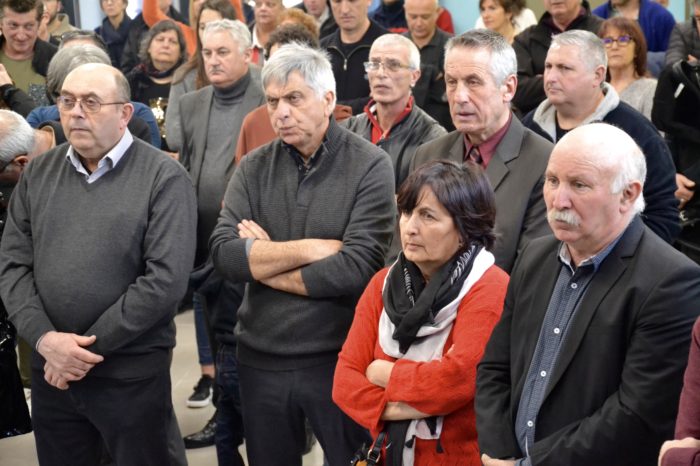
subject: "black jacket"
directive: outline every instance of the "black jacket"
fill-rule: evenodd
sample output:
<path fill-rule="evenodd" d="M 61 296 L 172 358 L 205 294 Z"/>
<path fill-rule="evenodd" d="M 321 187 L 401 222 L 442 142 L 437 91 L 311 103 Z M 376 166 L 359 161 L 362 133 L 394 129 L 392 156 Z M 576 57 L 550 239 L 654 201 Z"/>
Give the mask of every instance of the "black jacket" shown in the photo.
<path fill-rule="evenodd" d="M 328 17 L 320 26 L 320 40 L 332 34 L 338 30 L 338 27 L 333 15 L 329 0 L 326 2 L 329 13 Z M 303 2 L 294 6 L 294 8 L 298 8 L 307 13 L 308 12 Z"/>
<path fill-rule="evenodd" d="M 49 103 L 48 97 L 42 96 L 45 100 L 38 102 L 25 92 L 12 86 L 2 86 L 2 98 L 10 109 L 26 118 L 31 111 L 38 106 L 45 105 Z M 37 38 L 34 47 L 34 54 L 32 60 L 32 68 L 39 74 L 45 77 L 47 73 L 49 63 L 57 51 L 57 47 L 49 43 Z M 5 37 L 0 35 L 0 49 L 4 44 Z"/>
<path fill-rule="evenodd" d="M 551 43 L 554 32 L 550 26 L 552 21 L 550 13 L 544 13 L 537 25 L 531 26 L 515 37 L 513 47 L 516 53 L 518 68 L 518 82 L 517 91 L 512 103 L 523 116 L 535 108 L 546 98 L 543 87 L 544 62 Z M 567 30 L 586 30 L 597 34 L 603 20 L 590 14 L 587 0 L 581 3 L 586 10 L 586 14 L 577 18 L 568 26 Z"/>
<path fill-rule="evenodd" d="M 339 30 L 321 41 L 321 48 L 328 50 L 336 82 L 337 96 L 338 103 L 351 106 L 354 114 L 361 113 L 369 98 L 370 92 L 368 80 L 364 67 L 364 62 L 368 61 L 370 48 L 375 39 L 389 32 L 370 19 L 370 26 L 360 41 L 354 44 L 342 44 Z M 353 45 L 352 50 L 346 55 L 343 51 L 345 45 Z"/>

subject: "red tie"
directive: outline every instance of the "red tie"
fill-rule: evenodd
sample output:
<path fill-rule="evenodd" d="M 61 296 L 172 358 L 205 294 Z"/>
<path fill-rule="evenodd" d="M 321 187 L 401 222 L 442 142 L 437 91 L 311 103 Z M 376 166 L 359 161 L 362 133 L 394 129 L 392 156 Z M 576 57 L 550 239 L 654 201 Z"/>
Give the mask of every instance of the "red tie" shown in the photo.
<path fill-rule="evenodd" d="M 482 157 L 479 151 L 478 146 L 474 145 L 472 145 L 467 155 L 466 160 L 466 161 L 470 161 L 478 165 L 482 165 L 483 161 Z"/>

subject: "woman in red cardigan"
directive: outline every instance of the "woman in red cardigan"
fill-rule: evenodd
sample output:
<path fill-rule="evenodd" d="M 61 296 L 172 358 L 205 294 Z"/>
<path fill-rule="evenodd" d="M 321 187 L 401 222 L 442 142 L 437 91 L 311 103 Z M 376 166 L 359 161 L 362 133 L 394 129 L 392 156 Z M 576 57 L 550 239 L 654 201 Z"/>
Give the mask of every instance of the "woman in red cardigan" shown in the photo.
<path fill-rule="evenodd" d="M 439 161 L 425 165 L 409 176 L 398 195 L 402 252 L 392 266 L 377 273 L 359 301 L 353 323 L 339 357 L 334 380 L 333 398 L 340 408 L 357 422 L 370 430 L 374 438 L 382 431 L 387 432 L 388 438 L 384 464 L 395 466 L 451 464 L 480 466 L 473 402 L 475 391 L 476 368 L 492 330 L 501 315 L 508 279 L 507 274 L 494 265 L 494 257 L 488 250 L 494 243 L 495 204 L 493 191 L 483 171 L 476 165 Z"/>
<path fill-rule="evenodd" d="M 700 466 L 700 318 L 694 325 L 688 362 L 684 378 L 684 383 L 680 399 L 678 416 L 676 421 L 675 436 L 677 440 L 667 441 L 662 446 L 659 459 L 659 466 Z"/>

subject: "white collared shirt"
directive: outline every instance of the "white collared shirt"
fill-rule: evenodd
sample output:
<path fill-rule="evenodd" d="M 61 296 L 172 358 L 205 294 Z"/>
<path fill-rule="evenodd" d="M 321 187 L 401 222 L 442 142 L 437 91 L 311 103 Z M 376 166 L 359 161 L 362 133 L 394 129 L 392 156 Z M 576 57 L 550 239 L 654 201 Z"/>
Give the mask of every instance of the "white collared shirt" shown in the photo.
<path fill-rule="evenodd" d="M 66 155 L 66 159 L 71 163 L 78 173 L 84 175 L 88 184 L 95 182 L 106 173 L 115 167 L 129 148 L 133 142 L 133 137 L 128 129 L 125 130 L 124 134 L 117 144 L 101 158 L 95 171 L 89 174 L 79 157 L 71 144 Z"/>

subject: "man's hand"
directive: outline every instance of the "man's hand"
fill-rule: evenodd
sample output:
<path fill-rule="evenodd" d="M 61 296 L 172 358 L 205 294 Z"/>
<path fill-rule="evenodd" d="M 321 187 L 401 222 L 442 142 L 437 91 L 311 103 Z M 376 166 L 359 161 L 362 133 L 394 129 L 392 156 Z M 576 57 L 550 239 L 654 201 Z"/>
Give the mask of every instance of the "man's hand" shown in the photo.
<path fill-rule="evenodd" d="M 97 354 L 91 352 L 84 348 L 94 343 L 97 339 L 94 335 L 88 337 L 70 333 L 51 331 L 44 335 L 39 344 L 37 350 L 47 361 L 44 367 L 46 382 L 58 388 L 67 389 L 67 382 L 80 380 L 98 363 L 102 362 L 104 358 Z"/>
<path fill-rule="evenodd" d="M 373 384 L 385 388 L 388 384 L 394 365 L 395 363 L 381 359 L 377 359 L 370 363 L 366 370 L 366 378 Z"/>
<path fill-rule="evenodd" d="M 253 239 L 270 240 L 269 236 L 265 230 L 252 220 L 247 220 L 243 219 L 238 225 L 239 235 L 240 238 Z"/>
<path fill-rule="evenodd" d="M 9 84 L 13 84 L 13 82 L 6 69 L 4 65 L 0 64 L 0 86 L 6 85 Z"/>
<path fill-rule="evenodd" d="M 693 448 L 700 449 L 700 440 L 691 437 L 687 437 L 681 440 L 673 440 L 664 442 L 661 448 L 658 460 L 658 465 L 661 466 L 663 457 L 667 451 L 673 448 Z"/>
<path fill-rule="evenodd" d="M 487 454 L 482 454 L 482 462 L 484 466 L 513 466 L 516 464 L 516 460 L 502 460 L 490 458 Z"/>
<path fill-rule="evenodd" d="M 680 173 L 676 173 L 676 177 L 677 189 L 674 194 L 676 198 L 680 201 L 679 208 L 682 210 L 687 203 L 693 197 L 694 193 L 695 182 L 694 182 Z"/>

